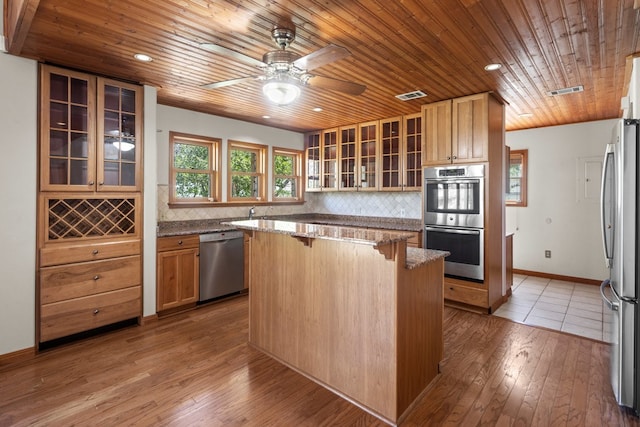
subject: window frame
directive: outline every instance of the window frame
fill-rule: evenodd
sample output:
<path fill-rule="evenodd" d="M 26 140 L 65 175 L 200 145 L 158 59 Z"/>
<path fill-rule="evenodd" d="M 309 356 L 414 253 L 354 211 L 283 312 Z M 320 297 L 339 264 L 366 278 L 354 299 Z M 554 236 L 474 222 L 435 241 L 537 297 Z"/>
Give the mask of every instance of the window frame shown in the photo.
<path fill-rule="evenodd" d="M 272 182 L 271 201 L 274 203 L 293 202 L 304 201 L 304 191 L 302 187 L 304 176 L 304 150 L 300 150 L 280 147 L 271 147 L 272 163 Z M 295 183 L 295 194 L 291 197 L 280 197 L 276 196 L 276 179 L 279 178 L 292 179 Z M 276 174 L 276 156 L 289 156 L 293 158 L 293 175 L 280 175 Z"/>
<path fill-rule="evenodd" d="M 169 136 L 169 203 L 177 205 L 190 205 L 217 204 L 221 202 L 221 160 L 220 151 L 223 139 L 217 138 L 190 134 L 170 131 Z M 210 197 L 206 198 L 202 197 L 185 199 L 177 196 L 177 173 L 182 171 L 189 171 L 197 173 L 205 173 L 209 174 L 210 180 Z M 209 152 L 209 166 L 208 170 L 191 170 L 175 168 L 175 152 L 174 148 L 176 143 L 204 146 L 208 148 Z"/>
<path fill-rule="evenodd" d="M 519 207 L 526 207 L 528 202 L 527 199 L 527 189 L 528 185 L 527 180 L 528 158 L 528 149 L 524 149 L 520 150 L 511 150 L 509 156 L 509 163 L 507 169 L 507 178 L 508 184 L 505 199 L 506 206 Z M 520 160 L 521 166 L 521 176 L 515 177 L 520 179 L 520 200 L 507 200 L 506 197 L 510 194 L 509 188 L 511 180 L 510 169 L 511 171 L 511 164 L 513 159 Z"/>
<path fill-rule="evenodd" d="M 227 202 L 232 203 L 262 203 L 267 202 L 267 160 L 268 146 L 260 144 L 253 143 L 234 140 L 228 140 L 227 147 Z M 243 175 L 254 176 L 258 178 L 258 196 L 254 197 L 232 197 L 232 184 L 234 175 Z M 233 150 L 239 150 L 255 152 L 257 155 L 257 171 L 250 173 L 232 171 L 231 155 Z"/>

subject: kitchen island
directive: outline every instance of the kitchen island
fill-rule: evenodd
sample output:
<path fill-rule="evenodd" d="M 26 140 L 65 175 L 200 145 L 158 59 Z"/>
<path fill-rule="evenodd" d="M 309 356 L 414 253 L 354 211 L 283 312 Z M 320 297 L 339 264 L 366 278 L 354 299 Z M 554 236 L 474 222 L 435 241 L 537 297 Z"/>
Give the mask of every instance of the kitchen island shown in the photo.
<path fill-rule="evenodd" d="M 249 290 L 249 341 L 255 347 L 391 424 L 397 423 L 438 373 L 438 366 L 443 354 L 443 336 L 442 331 L 444 258 L 448 253 L 407 247 L 406 241 L 410 233 L 266 220 L 231 221 L 230 226 L 245 231 L 248 259 Z"/>

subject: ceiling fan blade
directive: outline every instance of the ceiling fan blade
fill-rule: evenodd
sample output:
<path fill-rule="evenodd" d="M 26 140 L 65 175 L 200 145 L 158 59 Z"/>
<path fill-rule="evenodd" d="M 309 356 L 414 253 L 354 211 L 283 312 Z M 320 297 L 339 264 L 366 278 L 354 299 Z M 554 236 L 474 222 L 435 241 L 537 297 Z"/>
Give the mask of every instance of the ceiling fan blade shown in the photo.
<path fill-rule="evenodd" d="M 245 77 L 233 79 L 202 85 L 201 87 L 209 89 L 214 89 L 228 86 L 237 84 L 248 81 L 255 80 L 260 78 L 260 76 L 249 76 Z"/>
<path fill-rule="evenodd" d="M 246 64 L 260 68 L 263 68 L 267 66 L 264 62 L 227 48 L 211 43 L 201 43 L 200 47 L 211 52 L 242 62 Z"/>
<path fill-rule="evenodd" d="M 311 70 L 349 56 L 352 54 L 346 48 L 332 44 L 329 45 L 300 58 L 293 62 L 293 65 L 302 70 Z"/>
<path fill-rule="evenodd" d="M 309 86 L 339 91 L 345 93 L 353 95 L 360 95 L 366 90 L 366 86 L 357 83 L 346 81 L 336 79 L 317 75 L 309 77 L 308 82 Z"/>

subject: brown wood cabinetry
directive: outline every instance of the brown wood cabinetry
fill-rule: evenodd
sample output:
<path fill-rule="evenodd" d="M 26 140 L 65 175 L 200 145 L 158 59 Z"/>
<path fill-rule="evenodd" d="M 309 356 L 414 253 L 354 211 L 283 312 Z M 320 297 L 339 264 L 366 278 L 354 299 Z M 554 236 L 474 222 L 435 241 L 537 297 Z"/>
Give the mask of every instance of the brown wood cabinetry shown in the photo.
<path fill-rule="evenodd" d="M 312 132 L 305 135 L 305 156 L 306 166 L 305 171 L 306 175 L 305 186 L 306 191 L 311 192 L 316 192 L 321 191 L 322 187 L 321 185 L 322 163 L 321 132 L 317 131 L 318 132 Z"/>
<path fill-rule="evenodd" d="M 491 313 L 502 303 L 505 280 L 505 268 L 503 256 L 505 247 L 504 218 L 505 149 L 504 138 L 504 104 L 489 93 L 483 93 L 426 105 L 422 106 L 423 120 L 423 165 L 428 166 L 438 166 L 465 163 L 480 163 L 485 165 L 484 190 L 484 283 L 479 283 L 445 277 L 445 299 L 451 304 Z"/>
<path fill-rule="evenodd" d="M 443 165 L 455 163 L 477 163 L 489 161 L 490 132 L 489 127 L 489 116 L 492 110 L 491 103 L 497 102 L 488 92 L 424 105 L 422 109 L 424 129 L 424 141 L 422 158 L 424 166 Z"/>
<path fill-rule="evenodd" d="M 338 190 L 338 139 L 339 129 L 330 129 L 322 132 L 321 137 L 322 168 L 321 177 L 321 187 L 322 191 L 333 191 Z"/>
<path fill-rule="evenodd" d="M 40 108 L 38 225 L 37 229 L 38 241 L 36 333 L 38 344 L 125 320 L 135 319 L 139 322 L 142 316 L 142 271 L 141 250 L 142 228 L 142 87 L 47 65 L 42 65 L 40 71 Z"/>
<path fill-rule="evenodd" d="M 380 140 L 381 172 L 380 189 L 387 191 L 418 191 L 422 186 L 422 162 L 421 158 L 422 144 L 422 116 L 420 112 L 412 115 L 401 116 L 380 120 Z"/>
<path fill-rule="evenodd" d="M 199 235 L 194 235 L 184 236 L 157 238 L 157 311 L 159 312 L 184 306 L 192 306 L 198 301 L 199 279 Z"/>

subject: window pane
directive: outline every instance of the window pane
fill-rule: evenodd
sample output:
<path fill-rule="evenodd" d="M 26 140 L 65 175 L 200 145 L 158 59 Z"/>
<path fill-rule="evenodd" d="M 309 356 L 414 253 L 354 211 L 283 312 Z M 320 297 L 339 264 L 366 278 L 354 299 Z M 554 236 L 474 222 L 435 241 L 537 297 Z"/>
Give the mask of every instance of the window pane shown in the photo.
<path fill-rule="evenodd" d="M 296 197 L 296 180 L 289 178 L 276 178 L 275 181 L 274 195 L 277 199 L 278 197 L 285 198 L 291 198 Z"/>
<path fill-rule="evenodd" d="M 180 169 L 209 170 L 209 149 L 205 146 L 180 143 L 174 143 L 174 167 Z"/>
<path fill-rule="evenodd" d="M 246 150 L 234 149 L 231 152 L 231 171 L 236 172 L 248 172 L 250 173 L 257 172 L 258 157 L 256 152 Z"/>
<path fill-rule="evenodd" d="M 231 187 L 232 197 L 243 198 L 255 198 L 259 196 L 259 192 L 258 177 L 251 176 L 245 175 L 233 175 L 232 178 L 232 183 Z"/>
<path fill-rule="evenodd" d="M 180 198 L 194 198 L 198 197 L 209 198 L 211 193 L 210 192 L 211 184 L 209 174 L 201 173 L 191 173 L 181 172 L 176 174 L 176 195 Z"/>
<path fill-rule="evenodd" d="M 288 176 L 294 175 L 294 160 L 293 156 L 287 155 L 274 155 L 274 174 L 277 175 L 290 175 Z"/>

